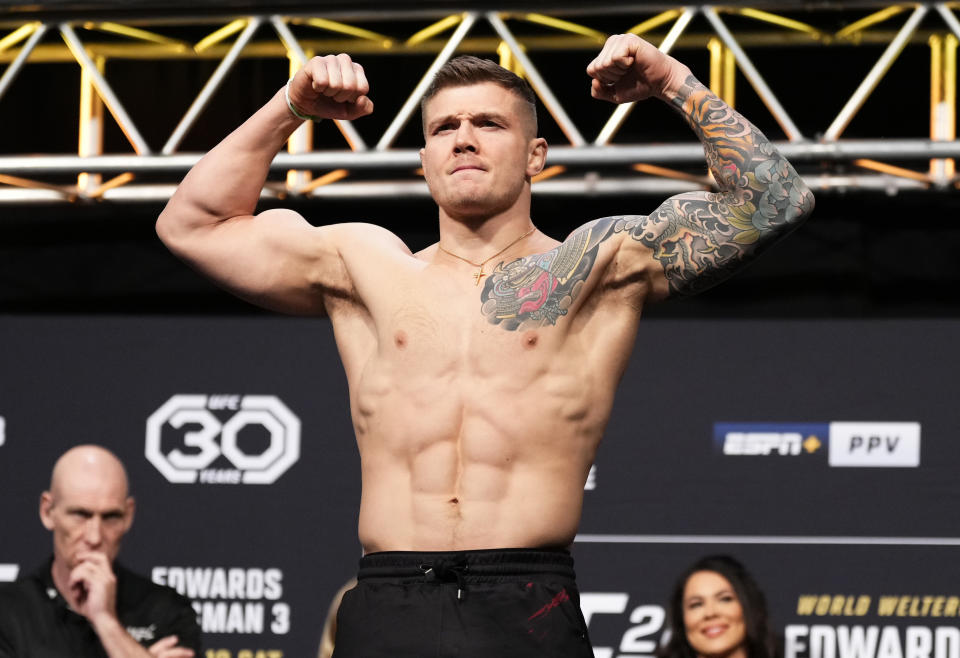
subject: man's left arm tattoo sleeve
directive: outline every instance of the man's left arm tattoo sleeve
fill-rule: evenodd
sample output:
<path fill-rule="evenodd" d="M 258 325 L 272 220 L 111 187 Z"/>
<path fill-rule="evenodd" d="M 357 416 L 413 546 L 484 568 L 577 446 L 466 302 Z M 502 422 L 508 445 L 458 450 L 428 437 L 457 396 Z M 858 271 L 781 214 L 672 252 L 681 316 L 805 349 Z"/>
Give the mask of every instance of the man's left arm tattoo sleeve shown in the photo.
<path fill-rule="evenodd" d="M 765 248 L 795 228 L 813 210 L 813 195 L 793 167 L 758 129 L 691 76 L 670 102 L 682 112 L 704 146 L 707 163 L 720 191 L 685 193 L 670 198 L 631 230 L 631 237 L 651 248 L 654 257 L 663 268 L 671 296 L 692 295 L 718 283 L 750 261 Z"/>

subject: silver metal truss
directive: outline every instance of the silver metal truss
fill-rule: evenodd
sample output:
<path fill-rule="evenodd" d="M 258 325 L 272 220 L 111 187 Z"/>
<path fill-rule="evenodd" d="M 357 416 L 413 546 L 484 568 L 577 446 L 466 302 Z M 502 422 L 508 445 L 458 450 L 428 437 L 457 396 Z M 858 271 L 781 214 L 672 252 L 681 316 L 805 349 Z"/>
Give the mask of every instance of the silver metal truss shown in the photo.
<path fill-rule="evenodd" d="M 606 109 L 609 117 L 596 137 L 586 136 L 534 62 L 537 51 L 597 51 L 607 35 L 590 24 L 623 20 L 619 31 L 639 33 L 665 52 L 709 48 L 710 71 L 694 71 L 720 96 L 734 105 L 735 71 L 739 69 L 786 137 L 775 142 L 815 189 L 892 193 L 906 189 L 940 193 L 960 186 L 953 159 L 960 156 L 960 140 L 956 140 L 956 55 L 960 32 L 953 2 L 884 4 L 870 9 L 852 8 L 842 15 L 850 19 L 840 31 L 815 26 L 836 21 L 837 3 L 829 11 L 808 9 L 783 15 L 755 8 L 706 5 L 629 9 L 601 6 L 560 13 L 497 11 L 441 15 L 423 11 L 391 11 L 398 33 L 383 34 L 372 28 L 385 22 L 386 14 L 292 15 L 190 18 L 154 17 L 122 22 L 88 21 L 0 23 L 0 63 L 7 63 L 0 81 L 0 104 L 13 81 L 32 62 L 56 62 L 81 68 L 80 119 L 75 153 L 26 154 L 0 153 L 0 203 L 65 202 L 93 199 L 119 203 L 166 200 L 177 181 L 203 154 L 178 152 L 178 148 L 238 60 L 248 57 L 287 59 L 293 71 L 312 53 L 341 51 L 382 55 L 437 54 L 422 75 L 403 69 L 413 84 L 410 93 L 382 135 L 363 135 L 351 122 L 337 122 L 345 143 L 314 149 L 309 125 L 291 137 L 289 152 L 277 154 L 264 197 L 369 198 L 423 197 L 429 194 L 420 176 L 418 151 L 393 145 L 412 117 L 433 73 L 457 52 L 497 53 L 502 64 L 527 78 L 568 143 L 551 147 L 546 171 L 534 184 L 534 194 L 557 195 L 666 194 L 709 187 L 700 146 L 695 140 L 666 144 L 635 144 L 618 138 L 635 104 Z M 746 52 L 788 46 L 841 55 L 865 43 L 885 46 L 873 67 L 853 91 L 823 87 L 817 94 L 846 100 L 838 116 L 821 130 L 802 131 L 793 120 L 805 110 L 795 102 L 791 115 Z M 103 63 L 120 59 L 164 61 L 219 59 L 218 65 L 161 148 L 152 150 L 110 86 Z M 930 49 L 930 114 L 929 137 L 842 139 L 844 132 L 903 50 L 916 47 Z M 105 107 L 130 142 L 130 155 L 105 155 L 101 151 Z M 195 44 L 178 36 L 185 25 L 211 32 Z M 137 183 L 137 175 L 149 174 L 170 179 L 169 183 Z M 76 175 L 76 184 L 62 184 L 63 174 Z M 43 39 L 59 32 L 63 45 Z M 571 84 L 583 85 L 582 76 L 568 76 Z M 96 41 L 101 33 L 111 33 L 113 40 Z M 915 169 L 917 161 L 929 162 L 927 169 Z"/>

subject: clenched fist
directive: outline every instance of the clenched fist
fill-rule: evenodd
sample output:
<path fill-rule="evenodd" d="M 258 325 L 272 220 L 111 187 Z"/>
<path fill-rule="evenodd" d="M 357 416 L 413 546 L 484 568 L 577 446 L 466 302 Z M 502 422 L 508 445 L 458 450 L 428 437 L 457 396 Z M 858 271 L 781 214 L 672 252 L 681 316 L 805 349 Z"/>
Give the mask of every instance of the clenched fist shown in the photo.
<path fill-rule="evenodd" d="M 620 103 L 642 100 L 651 96 L 667 98 L 671 92 L 677 90 L 691 74 L 689 68 L 636 35 L 629 33 L 609 36 L 598 56 L 587 66 L 587 73 L 592 78 L 591 95 L 595 98 Z"/>
<path fill-rule="evenodd" d="M 351 120 L 370 114 L 373 110 L 373 102 L 368 98 L 369 86 L 361 65 L 354 63 L 347 54 L 313 57 L 291 80 L 288 87 L 290 101 L 300 113 L 318 118 L 341 119 Z"/>

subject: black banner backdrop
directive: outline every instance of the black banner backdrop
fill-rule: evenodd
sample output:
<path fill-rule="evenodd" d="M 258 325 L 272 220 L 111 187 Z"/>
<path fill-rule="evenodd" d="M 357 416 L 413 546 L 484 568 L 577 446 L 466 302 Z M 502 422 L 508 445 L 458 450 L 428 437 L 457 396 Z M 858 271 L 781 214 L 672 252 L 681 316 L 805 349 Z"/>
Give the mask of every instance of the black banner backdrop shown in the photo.
<path fill-rule="evenodd" d="M 665 602 L 676 573 L 704 553 L 729 552 L 747 563 L 766 591 L 787 658 L 960 658 L 960 585 L 957 466 L 960 456 L 956 374 L 960 320 L 820 321 L 799 320 L 689 321 L 654 320 L 644 323 L 585 495 L 584 521 L 573 549 L 597 658 L 650 655 L 663 630 Z M 56 455 L 77 442 L 97 442 L 112 448 L 127 464 L 138 505 L 137 519 L 120 556 L 127 565 L 189 595 L 205 631 L 206 658 L 277 658 L 315 655 L 329 599 L 353 571 L 360 551 L 355 532 L 360 477 L 343 376 L 327 321 L 274 317 L 212 318 L 0 316 L 0 580 L 31 570 L 48 556 L 51 541 L 37 519 L 37 503 Z"/>

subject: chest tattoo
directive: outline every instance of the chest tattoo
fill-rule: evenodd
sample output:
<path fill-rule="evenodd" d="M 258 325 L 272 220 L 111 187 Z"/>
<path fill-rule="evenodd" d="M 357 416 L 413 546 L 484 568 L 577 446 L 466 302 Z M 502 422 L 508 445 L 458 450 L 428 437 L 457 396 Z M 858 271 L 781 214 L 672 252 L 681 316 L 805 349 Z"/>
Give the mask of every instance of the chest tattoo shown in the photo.
<path fill-rule="evenodd" d="M 598 219 L 578 229 L 563 243 L 550 251 L 498 264 L 485 283 L 481 296 L 482 303 L 481 312 L 490 322 L 511 331 L 518 329 L 522 323 L 529 327 L 555 325 L 558 319 L 567 314 L 568 310 L 581 291 L 595 264 L 601 243 L 615 233 L 635 228 L 643 218 L 639 216 L 616 216 Z"/>

